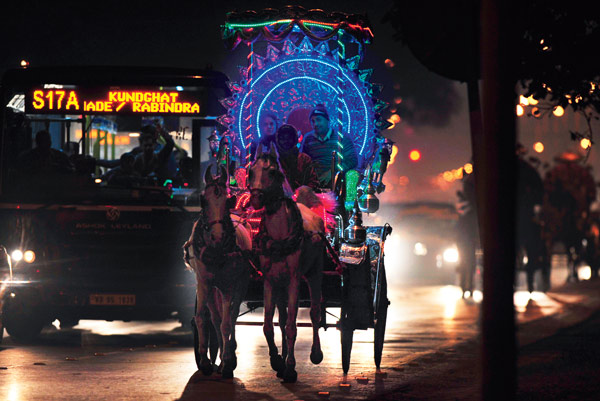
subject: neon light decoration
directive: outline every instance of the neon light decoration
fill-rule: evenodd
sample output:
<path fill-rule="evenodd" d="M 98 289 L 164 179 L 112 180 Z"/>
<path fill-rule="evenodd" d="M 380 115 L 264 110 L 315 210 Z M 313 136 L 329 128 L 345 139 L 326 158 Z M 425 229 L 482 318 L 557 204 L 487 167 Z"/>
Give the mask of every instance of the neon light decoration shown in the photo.
<path fill-rule="evenodd" d="M 249 162 L 251 142 L 262 136 L 260 120 L 267 113 L 277 115 L 279 125 L 286 123 L 294 125 L 302 135 L 312 130 L 307 117 L 316 103 L 323 103 L 328 110 L 333 128 L 338 132 L 338 142 L 346 135 L 353 141 L 363 167 L 370 162 L 383 138 L 378 133 L 392 125 L 379 115 L 388 105 L 377 98 L 382 86 L 368 82 L 373 70 L 359 70 L 363 45 L 370 42 L 373 36 L 371 31 L 364 21 L 355 16 L 347 16 L 341 19 L 338 12 L 331 22 L 315 20 L 314 9 L 309 13 L 313 18 L 301 18 L 302 12 L 298 7 L 287 7 L 282 14 L 293 14 L 294 18 L 274 18 L 271 14 L 261 21 L 261 16 L 228 14 L 228 20 L 223 28 L 223 39 L 233 48 L 243 41 L 249 44 L 248 67 L 239 67 L 241 78 L 236 82 L 230 82 L 231 96 L 220 101 L 228 112 L 217 120 L 228 129 L 227 135 L 231 135 Z M 254 50 L 254 43 L 259 37 L 268 41 L 263 55 Z M 349 57 L 346 50 L 349 44 L 356 44 L 357 53 Z M 331 17 L 322 13 L 323 20 Z"/>

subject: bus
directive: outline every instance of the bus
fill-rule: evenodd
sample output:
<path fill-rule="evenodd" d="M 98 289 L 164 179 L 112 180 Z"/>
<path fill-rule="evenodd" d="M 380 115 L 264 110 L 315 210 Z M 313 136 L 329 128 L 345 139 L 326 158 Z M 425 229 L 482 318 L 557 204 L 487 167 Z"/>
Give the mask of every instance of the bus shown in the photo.
<path fill-rule="evenodd" d="M 43 327 L 58 320 L 61 328 L 75 326 L 80 319 L 117 320 L 156 320 L 177 319 L 188 324 L 194 313 L 195 275 L 185 268 L 182 249 L 200 209 L 201 170 L 210 158 L 208 139 L 220 126 L 216 120 L 226 112 L 219 100 L 230 96 L 226 75 L 212 70 L 98 66 L 76 67 L 64 66 L 7 70 L 1 80 L 0 145 L 0 245 L 6 250 L 7 262 L 0 264 L 0 296 L 2 324 L 12 338 L 25 341 L 37 338 Z M 145 154 L 141 139 L 153 136 L 151 151 L 160 156 L 162 169 L 140 174 L 130 168 Z"/>

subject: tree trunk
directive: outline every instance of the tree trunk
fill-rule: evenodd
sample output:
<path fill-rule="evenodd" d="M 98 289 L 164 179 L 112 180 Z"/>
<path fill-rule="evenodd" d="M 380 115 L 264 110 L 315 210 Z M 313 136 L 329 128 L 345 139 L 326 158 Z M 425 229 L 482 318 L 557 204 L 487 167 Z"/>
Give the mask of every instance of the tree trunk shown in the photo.
<path fill-rule="evenodd" d="M 515 78 L 511 52 L 515 44 L 510 24 L 513 13 L 512 1 L 492 0 L 483 0 L 481 12 L 481 51 L 482 61 L 483 137 L 477 150 L 476 179 L 482 230 L 481 234 L 484 253 L 483 288 L 483 300 L 481 312 L 482 376 L 482 400 L 514 400 L 516 396 L 516 350 L 513 290 L 515 271 L 515 239 L 516 171 L 515 145 L 516 141 L 515 112 Z"/>

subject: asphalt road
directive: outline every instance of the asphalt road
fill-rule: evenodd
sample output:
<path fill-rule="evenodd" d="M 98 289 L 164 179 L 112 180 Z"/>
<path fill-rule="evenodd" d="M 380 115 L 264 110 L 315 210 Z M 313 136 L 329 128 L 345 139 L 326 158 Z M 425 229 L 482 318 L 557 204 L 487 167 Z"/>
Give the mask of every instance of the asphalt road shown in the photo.
<path fill-rule="evenodd" d="M 477 336 L 480 293 L 468 301 L 462 300 L 459 288 L 451 285 L 416 284 L 390 277 L 390 305 L 381 372 L 376 372 L 373 357 L 373 330 L 355 331 L 350 370 L 347 376 L 342 375 L 340 337 L 335 327 L 320 331 L 325 358 L 320 365 L 313 365 L 309 360 L 311 341 L 311 328 L 299 327 L 296 351 L 298 383 L 282 384 L 270 367 L 266 344 L 260 326 L 237 326 L 238 363 L 234 379 L 225 380 L 216 374 L 207 377 L 196 371 L 190 332 L 175 322 L 114 322 L 82 321 L 74 329 L 62 330 L 54 326 L 45 329 L 38 343 L 28 345 L 16 344 L 6 334 L 0 349 L 0 400 L 170 400 L 185 399 L 220 400 L 292 400 L 327 399 L 346 400 L 373 399 L 401 388 L 410 375 L 426 375 L 429 368 L 456 353 L 459 345 Z M 514 295 L 518 321 L 532 321 L 561 312 L 561 303 L 541 293 L 533 293 L 536 309 L 526 308 L 531 301 L 529 294 L 519 291 Z M 563 283 L 566 271 L 554 268 L 552 279 L 555 284 Z M 261 320 L 260 311 L 241 317 L 244 322 Z M 299 321 L 309 321 L 308 310 L 301 309 Z M 334 323 L 336 318 L 330 315 L 327 322 Z M 329 310 L 334 316 L 340 311 Z"/>

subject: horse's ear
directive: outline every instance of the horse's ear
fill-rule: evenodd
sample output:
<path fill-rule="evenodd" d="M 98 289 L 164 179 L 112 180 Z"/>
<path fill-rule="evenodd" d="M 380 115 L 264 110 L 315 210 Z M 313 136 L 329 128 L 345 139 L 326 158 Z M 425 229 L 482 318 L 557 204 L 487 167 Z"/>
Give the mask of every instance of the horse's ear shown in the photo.
<path fill-rule="evenodd" d="M 226 204 L 227 209 L 233 209 L 235 208 L 237 203 L 237 199 L 236 195 L 233 195 L 227 199 Z"/>
<path fill-rule="evenodd" d="M 257 147 L 255 158 L 256 161 L 260 156 L 261 156 L 263 152 L 263 148 L 262 144 L 259 143 Z"/>
<path fill-rule="evenodd" d="M 221 163 L 219 166 L 219 178 L 218 178 L 220 183 L 225 184 L 227 183 L 227 169 Z"/>
<path fill-rule="evenodd" d="M 212 175 L 212 164 L 210 164 L 207 168 L 205 172 L 205 176 L 204 179 L 205 183 L 207 186 L 213 182 L 214 180 L 214 179 Z"/>

